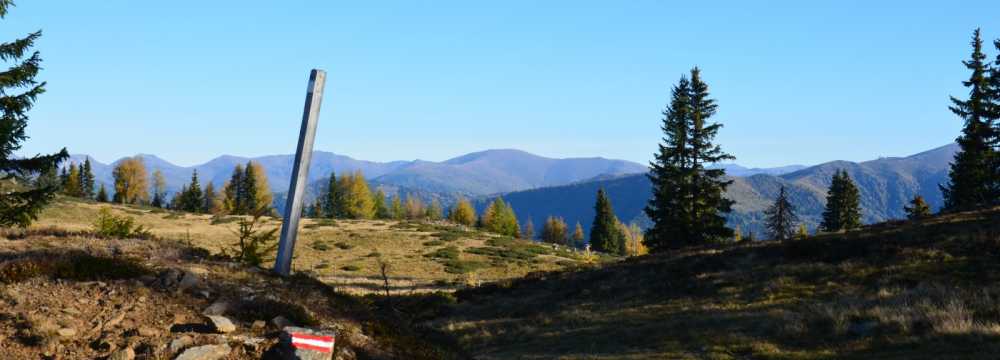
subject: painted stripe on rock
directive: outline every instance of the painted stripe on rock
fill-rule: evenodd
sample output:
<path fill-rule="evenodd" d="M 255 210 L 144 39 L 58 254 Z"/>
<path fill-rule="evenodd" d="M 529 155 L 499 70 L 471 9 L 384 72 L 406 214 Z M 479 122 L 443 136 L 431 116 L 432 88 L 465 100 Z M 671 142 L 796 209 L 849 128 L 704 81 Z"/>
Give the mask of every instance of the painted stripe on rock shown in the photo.
<path fill-rule="evenodd" d="M 326 353 L 331 352 L 334 346 L 334 338 L 330 336 L 318 336 L 296 333 L 292 333 L 292 343 L 293 347 L 301 349 L 312 350 Z"/>

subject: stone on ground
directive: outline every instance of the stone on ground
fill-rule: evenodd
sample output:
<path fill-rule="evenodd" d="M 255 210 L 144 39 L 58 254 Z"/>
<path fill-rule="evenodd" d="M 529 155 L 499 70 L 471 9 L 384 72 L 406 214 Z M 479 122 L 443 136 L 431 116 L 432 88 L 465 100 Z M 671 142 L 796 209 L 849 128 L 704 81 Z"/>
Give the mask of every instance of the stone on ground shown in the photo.
<path fill-rule="evenodd" d="M 226 357 L 232 350 L 228 345 L 224 344 L 218 345 L 206 345 L 190 348 L 181 353 L 175 360 L 217 360 Z"/>

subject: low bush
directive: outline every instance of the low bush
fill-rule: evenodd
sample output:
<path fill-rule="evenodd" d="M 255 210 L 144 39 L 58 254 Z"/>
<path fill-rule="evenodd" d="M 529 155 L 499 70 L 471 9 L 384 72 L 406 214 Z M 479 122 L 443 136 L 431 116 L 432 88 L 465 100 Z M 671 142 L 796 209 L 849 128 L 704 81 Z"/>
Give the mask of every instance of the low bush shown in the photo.
<path fill-rule="evenodd" d="M 118 238 L 123 239 L 128 238 L 149 239 L 153 237 L 151 233 L 146 228 L 141 225 L 137 225 L 132 217 L 115 215 L 111 212 L 110 208 L 104 207 L 100 211 L 92 226 L 95 235 L 107 238 Z"/>

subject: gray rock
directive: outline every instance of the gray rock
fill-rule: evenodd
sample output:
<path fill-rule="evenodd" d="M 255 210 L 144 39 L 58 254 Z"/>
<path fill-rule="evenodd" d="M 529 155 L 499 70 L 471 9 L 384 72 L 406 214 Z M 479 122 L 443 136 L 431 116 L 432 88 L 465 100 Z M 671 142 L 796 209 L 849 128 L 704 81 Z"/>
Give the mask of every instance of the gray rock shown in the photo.
<path fill-rule="evenodd" d="M 230 306 L 228 302 L 222 301 L 216 301 L 207 308 L 203 310 L 202 314 L 207 316 L 216 315 L 223 315 L 229 310 Z"/>
<path fill-rule="evenodd" d="M 185 335 L 171 341 L 169 345 L 169 351 L 172 353 L 176 353 L 192 345 L 194 341 L 193 342 L 193 338 L 187 335 Z"/>
<path fill-rule="evenodd" d="M 108 360 L 131 360 L 135 359 L 135 353 L 133 349 L 129 348 L 125 348 L 112 353 L 108 358 Z"/>
<path fill-rule="evenodd" d="M 266 326 L 266 322 L 262 320 L 257 320 L 253 322 L 251 327 L 254 329 L 264 329 Z"/>
<path fill-rule="evenodd" d="M 169 268 L 169 269 L 162 271 L 157 277 L 156 283 L 162 288 L 169 290 L 175 290 L 180 291 L 193 288 L 199 285 L 200 281 L 196 274 L 186 271 L 174 268 Z"/>
<path fill-rule="evenodd" d="M 279 329 L 283 329 L 283 328 L 295 325 L 289 320 L 283 316 L 279 315 L 272 319 L 271 322 L 273 325 Z"/>
<path fill-rule="evenodd" d="M 229 319 L 223 316 L 213 315 L 206 316 L 207 317 L 216 331 L 222 333 L 228 333 L 236 330 L 235 324 Z"/>
<path fill-rule="evenodd" d="M 195 347 L 186 350 L 174 359 L 176 360 L 217 360 L 226 357 L 232 350 L 228 345 L 224 344 L 218 345 L 207 345 Z"/>
<path fill-rule="evenodd" d="M 284 327 L 280 336 L 281 342 L 281 347 L 286 358 L 301 360 L 331 360 L 333 355 L 334 346 L 333 341 L 336 337 L 335 331 L 296 327 Z M 293 334 L 300 334 L 318 337 L 330 337 L 331 339 L 328 350 L 309 349 L 299 344 L 293 343 Z"/>

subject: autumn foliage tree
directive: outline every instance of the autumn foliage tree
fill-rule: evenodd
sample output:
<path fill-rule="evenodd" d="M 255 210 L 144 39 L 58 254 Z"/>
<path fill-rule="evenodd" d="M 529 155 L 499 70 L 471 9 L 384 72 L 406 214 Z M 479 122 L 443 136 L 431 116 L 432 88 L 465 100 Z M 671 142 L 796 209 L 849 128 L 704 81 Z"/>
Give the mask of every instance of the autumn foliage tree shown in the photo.
<path fill-rule="evenodd" d="M 116 203 L 127 204 L 146 204 L 149 200 L 147 172 L 142 157 L 136 157 L 126 158 L 118 163 L 113 170 L 114 186 L 115 193 L 113 201 Z"/>

